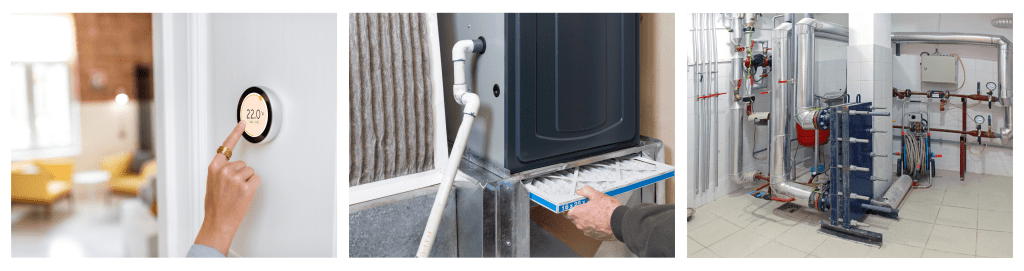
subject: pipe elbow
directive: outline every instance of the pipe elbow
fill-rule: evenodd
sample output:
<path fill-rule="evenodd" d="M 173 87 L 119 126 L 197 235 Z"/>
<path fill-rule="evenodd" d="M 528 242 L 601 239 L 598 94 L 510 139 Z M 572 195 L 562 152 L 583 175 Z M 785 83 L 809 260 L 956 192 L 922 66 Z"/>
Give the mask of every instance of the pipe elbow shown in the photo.
<path fill-rule="evenodd" d="M 461 40 L 454 45 L 452 49 L 452 61 L 458 61 L 465 60 L 466 56 L 466 53 L 470 52 L 474 49 L 474 44 L 473 40 Z"/>
<path fill-rule="evenodd" d="M 1001 142 L 1005 145 L 1012 145 L 1012 135 L 1013 137 L 1012 130 L 1012 126 L 1007 126 L 1009 127 L 1004 127 L 1000 132 L 1000 138 Z"/>
<path fill-rule="evenodd" d="M 479 105 L 479 98 L 477 94 L 465 92 L 457 99 L 460 104 L 464 105 L 463 114 L 470 114 L 475 116 L 478 111 Z"/>
<path fill-rule="evenodd" d="M 805 129 L 825 130 L 829 129 L 828 125 L 830 121 L 829 116 L 826 111 L 820 110 L 810 110 L 802 109 L 797 115 L 796 121 L 799 125 Z"/>

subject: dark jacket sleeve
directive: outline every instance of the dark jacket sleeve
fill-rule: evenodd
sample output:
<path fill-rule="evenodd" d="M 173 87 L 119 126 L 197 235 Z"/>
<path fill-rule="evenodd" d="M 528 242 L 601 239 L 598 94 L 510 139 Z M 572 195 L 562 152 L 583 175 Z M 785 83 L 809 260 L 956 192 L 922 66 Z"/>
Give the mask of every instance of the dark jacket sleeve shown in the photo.
<path fill-rule="evenodd" d="M 674 233 L 675 227 L 674 204 L 664 205 L 658 205 L 650 203 L 644 203 L 632 207 L 620 206 L 614 210 L 611 219 L 611 227 L 616 238 L 626 244 L 630 251 L 640 257 L 674 257 L 674 250 L 675 240 Z"/>

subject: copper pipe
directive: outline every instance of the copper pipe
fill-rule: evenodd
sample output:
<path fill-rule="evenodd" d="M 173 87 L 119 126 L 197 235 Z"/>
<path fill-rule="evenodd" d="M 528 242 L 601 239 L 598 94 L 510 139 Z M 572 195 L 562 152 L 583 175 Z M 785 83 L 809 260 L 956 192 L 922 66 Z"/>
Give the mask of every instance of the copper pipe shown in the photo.
<path fill-rule="evenodd" d="M 959 134 L 963 134 L 976 137 L 979 136 L 978 131 L 969 131 L 963 132 L 965 131 L 952 130 L 936 128 L 929 128 L 929 132 L 942 132 Z M 982 131 L 980 137 L 987 138 L 998 138 L 994 135 L 997 133 L 989 131 L 989 132 Z M 893 125 L 893 129 L 900 129 L 909 130 L 911 128 L 898 125 Z"/>

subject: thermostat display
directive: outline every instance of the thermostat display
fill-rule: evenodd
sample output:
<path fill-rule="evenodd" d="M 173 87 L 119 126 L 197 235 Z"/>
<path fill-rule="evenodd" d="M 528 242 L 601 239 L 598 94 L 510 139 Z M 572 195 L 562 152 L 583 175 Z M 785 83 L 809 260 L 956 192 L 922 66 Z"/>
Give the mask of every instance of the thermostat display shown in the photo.
<path fill-rule="evenodd" d="M 237 121 L 246 121 L 246 128 L 243 137 L 248 141 L 252 143 L 260 143 L 270 141 L 276 134 L 280 126 L 280 103 L 269 89 L 255 86 L 247 89 L 243 92 L 238 103 L 237 116 Z"/>

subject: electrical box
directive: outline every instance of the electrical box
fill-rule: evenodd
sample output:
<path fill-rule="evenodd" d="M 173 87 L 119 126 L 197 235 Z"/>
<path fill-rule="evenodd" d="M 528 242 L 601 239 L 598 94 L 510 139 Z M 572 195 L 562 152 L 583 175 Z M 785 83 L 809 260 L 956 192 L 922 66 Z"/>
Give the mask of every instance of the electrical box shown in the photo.
<path fill-rule="evenodd" d="M 949 56 L 922 56 L 921 65 L 921 80 L 924 82 L 947 83 L 957 83 L 956 72 L 956 61 L 955 57 Z"/>

